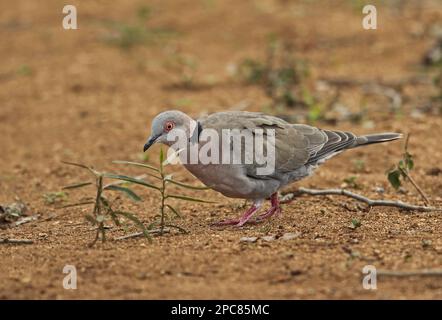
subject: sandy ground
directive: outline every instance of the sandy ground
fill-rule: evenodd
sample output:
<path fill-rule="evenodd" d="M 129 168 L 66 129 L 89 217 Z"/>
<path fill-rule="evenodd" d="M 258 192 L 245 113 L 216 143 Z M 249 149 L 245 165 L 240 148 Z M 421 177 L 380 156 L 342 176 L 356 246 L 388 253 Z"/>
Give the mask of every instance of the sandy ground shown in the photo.
<path fill-rule="evenodd" d="M 94 230 L 84 217 L 91 207 L 55 208 L 91 194 L 86 191 L 70 191 L 65 202 L 52 205 L 45 201 L 43 194 L 59 191 L 62 186 L 89 178 L 86 172 L 60 164 L 62 160 L 82 162 L 100 169 L 140 175 L 142 170 L 115 166 L 110 161 L 120 159 L 138 161 L 154 115 L 166 109 L 177 108 L 194 116 L 228 109 L 242 102 L 247 102 L 246 110 L 261 111 L 269 101 L 260 87 L 243 85 L 231 75 L 232 68 L 245 58 L 264 59 L 268 34 L 275 34 L 294 43 L 296 55 L 308 61 L 311 69 L 310 82 L 332 77 L 370 81 L 401 81 L 417 75 L 429 75 L 420 65 L 423 54 L 433 44 L 432 27 L 442 22 L 442 5 L 436 1 L 411 2 L 399 10 L 378 0 L 378 30 L 362 30 L 360 6 L 350 1 L 249 1 L 112 1 L 70 1 L 77 6 L 79 30 L 66 31 L 61 26 L 63 1 L 18 1 L 0 3 L 0 186 L 0 204 L 7 204 L 20 197 L 28 206 L 30 214 L 41 214 L 40 219 L 17 227 L 0 229 L 0 238 L 25 238 L 35 241 L 30 245 L 0 244 L 0 299 L 81 299 L 92 298 L 169 299 L 173 298 L 288 299 L 310 298 L 353 299 L 442 298 L 442 277 L 378 277 L 377 290 L 364 290 L 362 268 L 371 264 L 382 270 L 406 271 L 442 268 L 441 213 L 409 213 L 393 208 L 374 208 L 368 212 L 355 208 L 353 200 L 336 197 L 302 197 L 283 207 L 283 214 L 263 224 L 236 228 L 215 229 L 209 223 L 242 214 L 242 200 L 228 199 L 213 191 L 184 192 L 218 202 L 214 205 L 176 202 L 184 217 L 173 222 L 188 230 L 189 234 L 170 233 L 154 239 L 152 244 L 141 238 L 99 243 L 93 248 L 86 246 L 94 238 Z M 366 106 L 366 122 L 340 121 L 336 124 L 317 122 L 319 127 L 350 130 L 358 134 L 383 131 L 412 132 L 409 149 L 417 163 L 412 175 L 435 205 L 442 205 L 442 175 L 427 173 L 441 168 L 442 156 L 439 139 L 442 135 L 442 116 L 436 112 L 414 113 L 435 94 L 432 84 L 410 84 L 403 87 L 404 101 L 400 112 L 393 113 L 388 107 L 390 100 L 381 96 L 364 98 L 358 88 L 343 88 L 342 103 L 354 110 Z M 298 184 L 318 188 L 340 187 L 344 179 L 356 174 L 360 193 L 375 198 L 397 199 L 422 204 L 421 198 L 409 183 L 400 194 L 389 186 L 384 172 L 401 158 L 402 142 L 351 150 L 328 162 L 312 177 Z M 113 36 L 108 27 L 112 22 L 135 26 L 142 7 L 151 9 L 150 19 L 142 18 L 142 26 L 167 30 L 165 37 L 127 50 L 104 41 Z M 158 214 L 158 194 L 137 188 L 144 201 L 136 204 L 124 199 L 123 207 L 134 212 L 147 224 Z M 78 273 L 77 290 L 65 290 L 62 285 L 64 265 L 74 265 Z M 280 235 L 291 232 L 298 236 L 293 239 L 242 243 L 241 237 Z M 166 169 L 184 182 L 197 183 L 182 167 L 174 166 Z M 190 88 L 180 86 L 184 73 L 191 73 L 193 84 Z M 149 151 L 149 163 L 157 164 L 159 145 Z M 127 232 L 114 226 L 109 232 L 109 238 Z M 357 229 L 348 228 L 354 218 L 362 223 Z M 363 170 L 357 170 L 356 161 L 365 163 Z M 175 63 L 180 59 L 190 61 L 185 66 Z M 385 189 L 383 196 L 375 191 L 376 187 Z"/>

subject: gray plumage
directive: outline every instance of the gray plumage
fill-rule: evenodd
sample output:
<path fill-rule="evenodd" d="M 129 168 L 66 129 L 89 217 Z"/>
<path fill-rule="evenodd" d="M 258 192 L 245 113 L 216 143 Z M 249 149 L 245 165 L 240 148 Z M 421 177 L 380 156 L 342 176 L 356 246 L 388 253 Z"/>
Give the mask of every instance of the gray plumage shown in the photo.
<path fill-rule="evenodd" d="M 165 123 L 173 122 L 176 128 L 185 130 L 190 137 L 198 128 L 216 130 L 221 138 L 221 129 L 246 129 L 253 134 L 256 129 L 274 129 L 275 135 L 275 170 L 270 175 L 258 175 L 257 170 L 260 166 L 255 162 L 248 164 L 185 164 L 186 168 L 206 185 L 228 197 L 242 198 L 252 200 L 256 203 L 260 203 L 274 194 L 282 187 L 311 175 L 316 168 L 330 158 L 348 149 L 398 139 L 402 136 L 396 133 L 383 133 L 359 136 L 349 132 L 320 129 L 312 126 L 301 124 L 291 124 L 279 118 L 261 113 L 237 111 L 215 113 L 196 121 L 179 111 L 167 111 L 160 114 L 153 120 L 151 137 L 145 147 L 146 150 L 153 142 L 160 142 L 171 145 L 163 136 L 168 133 L 164 130 Z M 205 144 L 200 142 L 200 147 Z M 264 139 L 268 138 L 264 134 Z"/>

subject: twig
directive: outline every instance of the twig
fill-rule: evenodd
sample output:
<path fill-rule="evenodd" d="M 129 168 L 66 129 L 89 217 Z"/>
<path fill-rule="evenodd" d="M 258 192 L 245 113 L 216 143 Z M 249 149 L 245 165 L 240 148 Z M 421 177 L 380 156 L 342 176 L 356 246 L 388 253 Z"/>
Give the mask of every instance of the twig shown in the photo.
<path fill-rule="evenodd" d="M 405 203 L 401 201 L 383 200 L 376 200 L 370 199 L 364 196 L 354 193 L 344 189 L 310 189 L 301 187 L 297 191 L 283 195 L 281 200 L 286 203 L 291 201 L 295 198 L 300 195 L 306 194 L 315 196 L 320 195 L 340 195 L 352 198 L 359 201 L 366 203 L 369 207 L 380 206 L 397 207 L 405 210 L 409 210 L 425 212 L 438 211 L 442 211 L 442 208 L 431 207 L 427 206 L 422 206 Z"/>
<path fill-rule="evenodd" d="M 134 233 L 119 237 L 113 239 L 116 241 L 123 240 L 131 238 L 139 237 L 144 235 L 144 233 L 142 232 L 138 232 Z M 154 229 L 148 231 L 149 233 L 154 234 L 167 233 L 171 231 L 168 229 L 160 230 L 162 229 Z"/>
<path fill-rule="evenodd" d="M 0 244 L 32 244 L 34 243 L 33 240 L 27 239 L 10 239 L 6 238 L 4 239 L 0 239 Z"/>
<path fill-rule="evenodd" d="M 421 196 L 423 199 L 426 205 L 429 205 L 430 203 L 429 199 L 428 198 L 422 190 L 417 184 L 414 180 L 407 172 L 407 171 L 402 168 L 399 168 L 401 172 L 405 175 L 410 182 L 415 188 Z"/>
<path fill-rule="evenodd" d="M 422 197 L 426 205 L 430 205 L 430 202 L 428 198 L 423 191 L 409 174 L 408 171 L 408 165 L 404 168 L 398 165 L 398 168 L 402 174 L 406 177 Z M 410 156 L 408 152 L 408 146 L 411 134 L 409 133 L 408 132 L 405 142 L 404 149 L 404 153 L 403 158 L 404 156 L 404 162 L 406 163 L 408 157 Z"/>
<path fill-rule="evenodd" d="M 18 226 L 32 221 L 39 220 L 37 219 L 41 216 L 38 214 L 36 215 L 25 217 L 19 220 L 14 223 L 14 226 Z"/>
<path fill-rule="evenodd" d="M 442 269 L 423 269 L 425 270 L 407 271 L 397 271 L 381 270 L 377 271 L 377 275 L 380 276 L 404 277 L 417 276 L 442 276 Z"/>

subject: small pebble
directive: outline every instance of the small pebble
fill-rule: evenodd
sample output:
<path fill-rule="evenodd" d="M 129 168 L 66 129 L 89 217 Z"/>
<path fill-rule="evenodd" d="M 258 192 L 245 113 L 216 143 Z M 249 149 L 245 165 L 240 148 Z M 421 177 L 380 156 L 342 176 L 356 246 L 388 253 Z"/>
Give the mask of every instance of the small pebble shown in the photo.
<path fill-rule="evenodd" d="M 257 241 L 259 239 L 256 237 L 242 237 L 241 239 L 240 237 L 240 242 L 246 242 L 253 243 Z"/>
<path fill-rule="evenodd" d="M 376 193 L 383 194 L 385 191 L 386 190 L 382 187 L 375 187 L 374 190 Z"/>
<path fill-rule="evenodd" d="M 296 238 L 300 236 L 302 234 L 299 232 L 295 233 L 286 233 L 280 238 L 283 240 L 291 240 Z"/>

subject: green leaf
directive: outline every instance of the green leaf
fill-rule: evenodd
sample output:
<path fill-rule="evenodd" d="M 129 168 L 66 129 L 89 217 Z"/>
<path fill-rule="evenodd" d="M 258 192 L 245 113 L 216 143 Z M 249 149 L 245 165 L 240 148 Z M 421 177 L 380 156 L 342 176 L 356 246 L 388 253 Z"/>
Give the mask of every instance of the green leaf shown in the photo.
<path fill-rule="evenodd" d="M 396 189 L 398 189 L 401 185 L 401 183 L 400 178 L 401 174 L 399 170 L 393 170 L 388 173 L 388 179 L 391 185 Z"/>
<path fill-rule="evenodd" d="M 102 195 L 101 194 L 100 199 L 101 201 L 104 206 L 109 209 L 111 208 L 111 206 L 108 200 Z"/>
<path fill-rule="evenodd" d="M 65 164 L 79 167 L 87 169 L 91 169 L 87 166 L 82 164 L 72 162 L 62 161 L 61 162 Z"/>
<path fill-rule="evenodd" d="M 129 188 L 115 185 L 109 185 L 104 188 L 104 190 L 108 190 L 117 191 L 121 192 L 125 194 L 131 199 L 135 201 L 140 201 L 142 200 L 135 192 L 130 189 Z"/>
<path fill-rule="evenodd" d="M 412 155 L 410 153 L 406 152 L 405 151 L 404 158 L 405 164 L 407 169 L 410 170 L 412 170 L 414 166 L 414 162 L 412 158 Z"/>
<path fill-rule="evenodd" d="M 136 216 L 131 213 L 122 211 L 115 211 L 114 213 L 118 215 L 121 215 L 127 218 L 133 222 L 134 222 L 137 227 L 142 231 L 144 236 L 151 241 L 151 235 L 150 235 L 148 230 L 144 225 Z"/>
<path fill-rule="evenodd" d="M 83 183 L 79 183 L 66 186 L 61 189 L 72 189 L 79 188 L 93 184 L 90 182 L 81 182 Z"/>
<path fill-rule="evenodd" d="M 193 186 L 185 183 L 179 182 L 175 180 L 167 178 L 166 177 L 166 182 L 170 182 L 174 184 L 185 188 L 197 190 L 206 190 L 210 189 L 209 187 L 205 186 Z"/>
<path fill-rule="evenodd" d="M 159 159 L 161 164 L 163 164 L 164 160 L 165 160 L 164 157 L 164 153 L 162 147 L 160 150 L 160 158 Z"/>
<path fill-rule="evenodd" d="M 167 195 L 166 198 L 174 198 L 183 200 L 188 201 L 198 202 L 205 203 L 214 203 L 216 202 L 200 199 L 186 196 L 176 195 Z"/>
<path fill-rule="evenodd" d="M 116 226 L 121 226 L 121 224 L 116 214 L 112 211 L 110 211 L 110 215 Z"/>
<path fill-rule="evenodd" d="M 177 217 L 182 218 L 182 217 L 179 211 L 173 207 L 169 205 L 166 205 Z"/>
<path fill-rule="evenodd" d="M 103 176 L 107 178 L 115 179 L 129 182 L 141 185 L 147 187 L 152 188 L 157 190 L 161 190 L 157 186 L 150 184 L 142 180 L 127 176 L 122 175 L 118 175 L 109 173 L 104 173 Z"/>
<path fill-rule="evenodd" d="M 68 165 L 75 166 L 86 169 L 95 175 L 98 175 L 99 173 L 90 167 L 87 166 L 79 163 L 70 162 L 64 161 L 60 161 L 63 163 Z"/>
<path fill-rule="evenodd" d="M 361 226 L 361 222 L 357 219 L 352 219 L 351 223 L 350 228 L 355 229 Z"/>
<path fill-rule="evenodd" d="M 149 169 L 154 171 L 159 172 L 159 169 L 147 164 L 140 163 L 136 162 L 126 161 L 122 161 L 116 160 L 118 161 L 112 161 L 113 163 L 120 164 L 124 164 L 141 167 Z"/>

